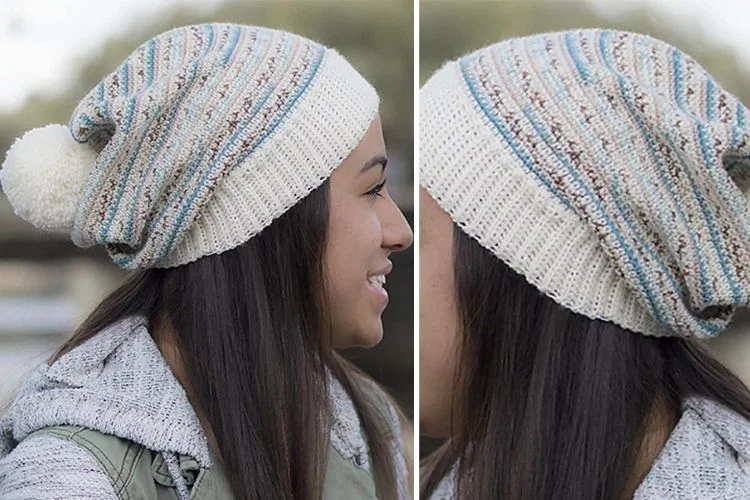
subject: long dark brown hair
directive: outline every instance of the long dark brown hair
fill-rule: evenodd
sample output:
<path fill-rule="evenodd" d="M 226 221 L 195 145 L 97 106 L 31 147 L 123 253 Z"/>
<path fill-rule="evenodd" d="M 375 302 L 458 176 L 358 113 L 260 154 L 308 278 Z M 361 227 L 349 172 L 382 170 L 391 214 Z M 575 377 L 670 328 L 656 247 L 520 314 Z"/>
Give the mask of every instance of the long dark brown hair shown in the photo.
<path fill-rule="evenodd" d="M 421 498 L 427 498 L 456 463 L 460 499 L 548 499 L 619 499 L 632 485 L 639 453 L 655 408 L 678 419 L 684 399 L 693 396 L 707 397 L 750 419 L 750 390 L 697 342 L 676 338 L 656 338 L 634 333 L 609 322 L 590 319 L 558 305 L 454 225 L 454 268 L 456 300 L 461 327 L 451 428 L 455 429 L 450 439 L 422 463 Z"/>
<path fill-rule="evenodd" d="M 377 411 L 373 382 L 332 350 L 323 273 L 329 214 L 329 185 L 327 181 L 265 229 L 240 247 L 174 268 L 140 270 L 129 275 L 122 286 L 106 297 L 64 345 L 53 356 L 53 361 L 121 318 L 136 314 L 149 318 L 151 327 L 168 320 L 189 388 L 192 403 L 212 429 L 234 496 L 244 499 L 320 499 L 324 482 L 329 433 L 330 409 L 328 405 L 326 367 L 338 378 L 355 403 L 370 446 L 377 490 L 380 498 L 396 498 L 397 484 L 393 453 L 389 440 L 393 438 L 391 427 Z M 148 328 L 159 345 L 163 340 L 160 328 Z"/>

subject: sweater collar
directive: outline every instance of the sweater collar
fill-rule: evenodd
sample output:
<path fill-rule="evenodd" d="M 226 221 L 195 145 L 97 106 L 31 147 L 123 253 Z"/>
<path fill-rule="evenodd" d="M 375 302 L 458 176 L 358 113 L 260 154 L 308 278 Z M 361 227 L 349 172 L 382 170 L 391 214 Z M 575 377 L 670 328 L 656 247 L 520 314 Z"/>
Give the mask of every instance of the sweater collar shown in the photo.
<path fill-rule="evenodd" d="M 733 473 L 741 470 L 750 475 L 750 422 L 731 410 L 713 401 L 704 398 L 692 397 L 683 401 L 683 414 L 649 472 L 637 489 L 634 498 L 638 500 L 672 497 L 668 492 L 677 478 L 683 489 L 698 498 L 709 498 L 711 490 L 715 493 L 718 486 L 710 481 L 724 481 L 720 486 L 730 492 L 743 486 L 728 483 L 732 477 L 744 477 Z M 455 498 L 458 464 L 454 464 L 440 482 L 431 496 L 432 500 L 449 500 Z"/>
<path fill-rule="evenodd" d="M 173 375 L 148 331 L 146 318 L 140 316 L 131 316 L 112 324 L 50 365 L 43 363 L 27 378 L 15 400 L 0 422 L 0 457 L 9 452 L 14 445 L 36 430 L 54 425 L 77 425 L 130 440 L 158 452 L 172 452 L 192 456 L 205 468 L 211 465 L 207 438 L 184 390 Z"/>
<path fill-rule="evenodd" d="M 146 317 L 138 315 L 125 318 L 107 327 L 51 364 L 43 363 L 27 378 L 6 414 L 0 420 L 0 459 L 30 433 L 45 427 L 60 425 L 77 425 L 130 440 L 157 452 L 171 453 L 193 457 L 201 467 L 210 467 L 212 462 L 206 435 L 184 389 L 173 374 L 151 336 Z M 363 435 L 357 409 L 341 384 L 329 371 L 328 382 L 332 413 L 330 436 L 331 446 L 344 458 L 353 460 L 362 467 L 369 468 L 369 448 Z"/>

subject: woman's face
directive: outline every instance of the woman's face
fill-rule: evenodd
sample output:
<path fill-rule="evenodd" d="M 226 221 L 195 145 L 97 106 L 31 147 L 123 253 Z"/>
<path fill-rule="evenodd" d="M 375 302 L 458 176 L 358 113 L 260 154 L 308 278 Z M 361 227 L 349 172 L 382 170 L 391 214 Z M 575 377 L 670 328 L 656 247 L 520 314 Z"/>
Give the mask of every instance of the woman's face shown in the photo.
<path fill-rule="evenodd" d="M 386 152 L 380 119 L 376 117 L 360 143 L 333 173 L 330 179 L 330 203 L 329 236 L 326 254 L 327 293 L 331 309 L 333 347 L 373 346 L 381 340 L 383 332 L 381 315 L 388 302 L 388 295 L 382 284 L 392 267 L 389 257 L 392 252 L 404 250 L 412 244 L 413 234 L 403 215 L 389 195 L 384 183 L 386 178 Z"/>
<path fill-rule="evenodd" d="M 420 223 L 419 258 L 420 276 L 419 303 L 420 325 L 420 402 L 420 433 L 441 438 L 450 435 L 452 405 L 458 325 L 458 316 L 455 302 L 453 262 L 453 224 L 449 215 L 443 211 L 425 189 L 421 188 L 419 210 Z"/>

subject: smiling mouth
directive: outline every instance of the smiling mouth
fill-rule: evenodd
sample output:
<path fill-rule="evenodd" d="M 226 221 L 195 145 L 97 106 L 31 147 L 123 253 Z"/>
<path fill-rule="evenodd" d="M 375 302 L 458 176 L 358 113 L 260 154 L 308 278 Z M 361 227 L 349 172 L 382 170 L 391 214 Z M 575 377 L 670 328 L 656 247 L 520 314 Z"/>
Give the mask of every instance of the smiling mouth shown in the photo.
<path fill-rule="evenodd" d="M 367 278 L 368 283 L 369 283 L 374 286 L 383 289 L 386 282 L 386 276 L 384 275 L 375 275 Z"/>

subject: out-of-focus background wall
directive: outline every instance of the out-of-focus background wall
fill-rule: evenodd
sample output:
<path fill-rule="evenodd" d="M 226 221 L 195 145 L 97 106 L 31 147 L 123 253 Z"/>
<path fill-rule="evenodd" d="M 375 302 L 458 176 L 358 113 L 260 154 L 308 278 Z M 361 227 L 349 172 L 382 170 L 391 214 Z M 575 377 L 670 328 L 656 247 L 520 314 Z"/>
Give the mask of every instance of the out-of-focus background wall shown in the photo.
<path fill-rule="evenodd" d="M 14 139 L 29 129 L 51 123 L 67 123 L 76 103 L 104 76 L 115 69 L 130 52 L 152 36 L 179 25 L 213 21 L 253 24 L 288 30 L 336 48 L 376 87 L 381 97 L 381 113 L 389 156 L 389 189 L 411 222 L 413 194 L 412 138 L 413 124 L 413 4 L 411 0 L 107 0 L 26 0 L 20 2 L 0 1 L 0 67 L 4 68 L 0 83 L 0 154 L 2 158 Z M 79 250 L 67 236 L 42 232 L 14 215 L 6 197 L 0 193 L 0 409 L 22 376 L 44 360 L 124 276 L 101 249 Z M 353 350 L 343 353 L 391 389 L 409 412 L 413 403 L 413 251 L 393 255 L 394 270 L 387 280 L 392 302 L 384 315 L 385 337 L 379 346 L 371 350 Z"/>
<path fill-rule="evenodd" d="M 468 52 L 504 39 L 548 31 L 595 27 L 613 28 L 646 33 L 671 43 L 694 57 L 727 89 L 750 107 L 750 32 L 747 28 L 750 22 L 750 10 L 745 1 L 737 0 L 542 0 L 420 0 L 420 39 L 419 78 L 422 83 L 447 60 L 456 58 Z M 718 356 L 750 385 L 750 312 L 743 310 L 738 313 L 729 330 L 710 344 Z M 435 441 L 423 441 L 422 452 L 433 448 Z"/>

